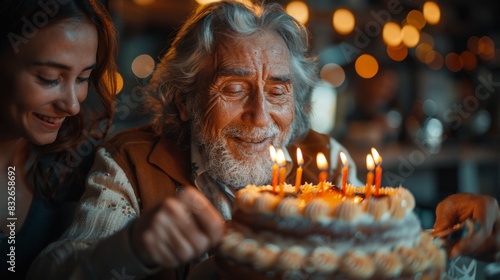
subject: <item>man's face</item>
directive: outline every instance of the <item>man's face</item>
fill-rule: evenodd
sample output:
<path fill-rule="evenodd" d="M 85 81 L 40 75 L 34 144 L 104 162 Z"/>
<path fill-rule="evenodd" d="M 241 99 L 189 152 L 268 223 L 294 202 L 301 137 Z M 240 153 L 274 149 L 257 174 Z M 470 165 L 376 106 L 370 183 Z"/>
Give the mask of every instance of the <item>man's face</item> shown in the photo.
<path fill-rule="evenodd" d="M 201 146 L 201 152 L 208 163 L 207 167 L 211 175 L 232 186 L 240 187 L 250 183 L 261 184 L 269 181 L 271 168 L 269 149 L 270 144 L 280 147 L 289 140 L 294 113 L 294 101 L 289 52 L 283 40 L 275 33 L 263 32 L 250 37 L 238 38 L 228 38 L 218 47 L 216 60 L 218 66 L 216 79 L 209 89 L 207 94 L 201 94 L 202 100 L 200 106 L 203 110 L 198 114 L 193 112 L 193 123 L 193 134 Z"/>

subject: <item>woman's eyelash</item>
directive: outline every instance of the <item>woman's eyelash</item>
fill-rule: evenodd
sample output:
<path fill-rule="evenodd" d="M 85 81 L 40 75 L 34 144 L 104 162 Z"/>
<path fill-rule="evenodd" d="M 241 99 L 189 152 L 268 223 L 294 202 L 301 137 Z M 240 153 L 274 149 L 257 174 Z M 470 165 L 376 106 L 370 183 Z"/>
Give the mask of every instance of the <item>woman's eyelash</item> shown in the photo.
<path fill-rule="evenodd" d="M 58 79 L 50 80 L 51 79 L 46 79 L 44 78 L 39 76 L 38 78 L 44 83 L 48 85 L 57 85 L 58 81 Z"/>

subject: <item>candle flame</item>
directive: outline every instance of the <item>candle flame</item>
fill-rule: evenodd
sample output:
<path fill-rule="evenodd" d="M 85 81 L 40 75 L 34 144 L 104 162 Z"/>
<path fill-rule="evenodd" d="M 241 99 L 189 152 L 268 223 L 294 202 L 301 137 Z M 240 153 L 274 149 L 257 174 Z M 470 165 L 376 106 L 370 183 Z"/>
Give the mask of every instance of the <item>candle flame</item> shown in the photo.
<path fill-rule="evenodd" d="M 284 153 L 282 149 L 278 149 L 276 155 L 276 161 L 280 167 L 284 166 L 286 165 L 286 161 Z"/>
<path fill-rule="evenodd" d="M 371 153 L 372 153 L 375 164 L 380 165 L 382 162 L 382 158 L 376 150 L 376 149 L 372 147 L 371 149 Z"/>
<path fill-rule="evenodd" d="M 328 168 L 328 163 L 324 154 L 320 152 L 320 153 L 317 154 L 317 158 L 316 159 L 318 168 L 321 170 L 327 170 Z"/>
<path fill-rule="evenodd" d="M 370 171 L 374 171 L 372 170 L 376 167 L 375 166 L 374 160 L 371 154 L 367 154 L 366 159 L 366 163 L 367 169 Z"/>
<path fill-rule="evenodd" d="M 301 150 L 300 148 L 297 148 L 297 163 L 301 166 L 302 166 L 304 162 Z"/>
<path fill-rule="evenodd" d="M 340 151 L 340 156 L 343 166 L 347 166 L 348 161 L 346 156 L 345 153 L 341 152 Z"/>
<path fill-rule="evenodd" d="M 271 158 L 273 162 L 276 162 L 276 150 L 274 146 L 272 145 L 269 146 L 270 154 Z"/>

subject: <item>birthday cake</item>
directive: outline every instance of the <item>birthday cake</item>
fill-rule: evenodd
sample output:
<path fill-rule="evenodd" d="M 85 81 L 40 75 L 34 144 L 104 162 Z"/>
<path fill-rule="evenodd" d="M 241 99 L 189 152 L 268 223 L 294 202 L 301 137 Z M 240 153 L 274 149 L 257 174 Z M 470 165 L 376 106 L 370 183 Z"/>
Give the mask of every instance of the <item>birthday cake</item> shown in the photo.
<path fill-rule="evenodd" d="M 318 185 L 304 184 L 299 189 L 286 183 L 280 187 L 250 185 L 238 191 L 235 200 L 236 209 L 228 226 L 217 256 L 217 261 L 224 275 L 229 279 L 275 279 L 439 279 L 441 272 L 445 270 L 446 255 L 439 243 L 421 229 L 420 221 L 414 213 L 415 201 L 413 195 L 404 187 L 366 188 L 347 185 L 340 189 L 327 182 Z"/>

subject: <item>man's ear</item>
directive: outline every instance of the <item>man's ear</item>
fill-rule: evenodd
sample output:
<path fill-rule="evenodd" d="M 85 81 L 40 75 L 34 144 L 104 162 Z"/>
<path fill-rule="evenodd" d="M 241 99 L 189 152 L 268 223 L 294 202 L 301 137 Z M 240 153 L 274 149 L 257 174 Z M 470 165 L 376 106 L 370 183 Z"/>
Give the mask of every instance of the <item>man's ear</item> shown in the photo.
<path fill-rule="evenodd" d="M 182 102 L 181 98 L 180 97 L 178 93 L 175 98 L 176 105 L 179 111 L 179 117 L 180 117 L 182 121 L 187 121 L 191 118 L 190 117 L 186 108 L 186 104 Z"/>

